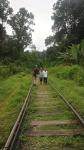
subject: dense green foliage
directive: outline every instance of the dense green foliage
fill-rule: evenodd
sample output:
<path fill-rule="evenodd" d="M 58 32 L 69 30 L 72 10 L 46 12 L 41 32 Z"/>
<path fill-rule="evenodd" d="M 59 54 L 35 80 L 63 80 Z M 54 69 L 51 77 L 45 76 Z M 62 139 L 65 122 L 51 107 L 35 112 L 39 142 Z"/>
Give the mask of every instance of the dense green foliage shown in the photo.
<path fill-rule="evenodd" d="M 31 68 L 31 70 L 34 68 L 36 64 L 40 67 L 43 67 L 43 63 L 45 62 L 45 52 L 42 52 L 36 51 L 36 45 L 35 47 L 33 43 L 32 45 L 32 33 L 33 31 L 32 26 L 35 25 L 34 22 L 34 17 L 33 13 L 30 12 L 30 13 L 24 8 L 20 8 L 18 12 L 15 14 L 13 14 L 13 10 L 10 6 L 10 4 L 8 0 L 0 0 L 0 77 L 4 77 L 4 78 L 10 75 L 23 71 L 23 70 L 28 73 Z M 12 35 L 8 35 L 6 31 L 6 26 L 8 26 L 9 25 L 11 27 L 12 31 Z M 31 51 L 27 50 L 25 52 L 25 48 L 27 48 L 30 44 L 31 46 Z"/>
<path fill-rule="evenodd" d="M 29 12 L 24 8 L 20 8 L 20 9 L 15 16 L 14 14 L 12 18 L 11 16 L 11 18 L 8 22 L 11 26 L 14 32 L 13 35 L 13 40 L 16 41 L 16 46 L 19 52 L 20 51 L 22 50 L 23 52 L 25 48 L 30 44 L 31 44 L 32 39 L 31 36 L 32 28 L 31 30 L 31 25 L 34 25 L 33 21 L 34 17 L 35 16 L 31 13 L 27 13 Z"/>
<path fill-rule="evenodd" d="M 59 65 L 61 66 L 56 66 L 49 69 L 50 75 L 52 75 L 53 76 L 54 74 L 54 77 L 58 78 L 61 79 L 59 78 L 63 79 L 67 80 L 67 79 L 75 81 L 78 85 L 83 86 L 84 86 L 84 71 L 81 67 L 76 65 L 69 66 L 63 65 Z"/>
<path fill-rule="evenodd" d="M 17 73 L 23 71 L 27 72 L 31 69 L 37 64 L 40 67 L 48 66 L 49 67 L 54 66 L 58 64 L 63 64 L 65 63 L 69 65 L 76 64 L 80 66 L 84 67 L 84 42 L 83 38 L 84 23 L 83 19 L 84 13 L 83 12 L 84 5 L 84 1 L 82 0 L 73 1 L 72 3 L 72 0 L 58 0 L 53 6 L 53 15 L 52 13 L 53 27 L 52 25 L 53 36 L 50 35 L 50 36 L 45 39 L 45 42 L 46 46 L 52 43 L 54 43 L 49 47 L 45 50 L 41 52 L 38 52 L 35 45 L 33 43 L 31 46 L 31 51 L 27 50 L 25 52 L 25 48 L 29 46 L 32 42 L 32 34 L 33 32 L 32 25 L 34 25 L 34 17 L 33 13 L 29 12 L 24 8 L 20 8 L 18 12 L 15 14 L 13 14 L 13 10 L 10 6 L 10 3 L 6 0 L 0 0 L 0 6 L 1 10 L 0 17 L 0 64 L 1 73 L 0 71 L 0 76 L 5 77 L 9 75 Z M 9 24 L 12 29 L 13 34 L 12 35 L 8 35 L 6 31 L 5 24 L 7 25 Z M 4 9 L 1 8 L 3 7 Z"/>
<path fill-rule="evenodd" d="M 32 42 L 32 33 L 33 31 L 31 26 L 34 25 L 34 15 L 30 12 L 24 8 L 20 8 L 17 14 L 13 14 L 13 10 L 10 6 L 8 0 L 0 0 L 0 86 L 0 103 L 1 107 L 0 114 L 0 119 L 1 123 L 0 128 L 0 146 L 4 145 L 7 139 L 9 133 L 14 123 L 21 108 L 25 98 L 32 79 L 32 71 L 36 63 L 40 69 L 41 66 L 42 68 L 47 67 L 49 74 L 49 78 L 56 86 L 60 90 L 64 93 L 69 100 L 72 105 L 79 111 L 81 116 L 84 117 L 84 104 L 83 100 L 84 96 L 84 68 L 83 70 L 84 64 L 84 25 L 84 0 L 58 0 L 53 6 L 53 12 L 52 19 L 54 23 L 52 27 L 53 32 L 53 36 L 47 37 L 45 41 L 46 46 L 52 43 L 52 46 L 48 47 L 47 50 L 43 50 L 42 52 L 37 51 L 35 45 L 32 46 L 30 52 L 29 50 L 25 51 L 25 48 L 29 46 Z M 5 26 L 9 24 L 12 28 L 13 34 L 8 36 Z M 12 115 L 12 118 L 8 117 Z M 3 134 L 3 139 L 2 137 Z"/>
<path fill-rule="evenodd" d="M 13 10 L 9 5 L 9 4 L 8 0 L 0 0 L 0 57 L 1 59 L 5 52 L 5 46 L 4 45 L 6 41 L 6 30 L 4 24 L 5 23 L 7 23 L 8 19 L 12 14 Z"/>
<path fill-rule="evenodd" d="M 11 58 L 14 63 L 16 60 L 21 58 L 22 52 L 24 52 L 25 48 L 29 45 L 31 44 L 32 40 L 32 31 L 33 33 L 32 25 L 34 25 L 34 16 L 30 11 L 30 13 L 24 8 L 20 8 L 18 12 L 15 14 L 13 14 L 13 10 L 9 5 L 11 4 L 7 1 L 9 0 L 0 0 L 0 58 L 1 62 L 3 60 L 4 62 L 4 59 L 9 59 L 7 58 L 8 56 L 10 60 Z M 6 26 L 7 26 L 10 25 L 13 34 L 12 35 L 8 35 L 6 31 Z M 23 54 L 24 56 L 24 53 Z"/>
<path fill-rule="evenodd" d="M 1 62 L 0 65 L 0 77 L 6 78 L 7 77 L 10 75 L 16 74 L 17 73 L 25 71 L 23 72 L 28 73 L 31 71 L 32 71 L 36 64 L 37 64 L 39 68 L 42 67 L 43 69 L 43 64 L 45 64 L 45 58 L 42 59 L 43 54 L 42 56 L 39 51 L 35 51 L 29 52 L 30 51 L 25 51 L 24 53 L 22 52 L 20 56 L 20 59 L 15 60 L 15 61 L 13 60 L 9 57 L 4 58 Z"/>
<path fill-rule="evenodd" d="M 84 33 L 84 10 L 83 12 L 84 8 L 84 1 L 82 0 L 78 1 L 80 0 L 58 0 L 53 6 L 53 12 L 52 19 L 54 22 L 53 26 L 52 27 L 53 33 L 54 31 L 55 40 L 58 45 L 63 44 L 68 44 L 68 45 L 72 43 L 78 44 L 81 40 L 82 39 L 84 38 L 83 31 Z"/>
<path fill-rule="evenodd" d="M 84 39 L 84 33 L 83 35 L 84 29 L 84 1 L 82 0 L 58 0 L 53 6 L 53 13 L 51 18 L 53 21 L 52 29 L 53 35 L 46 38 L 45 41 L 46 46 L 53 45 L 47 48 L 47 56 L 49 57 L 49 61 L 59 61 L 58 57 L 62 58 L 61 60 L 65 62 L 75 63 L 80 65 L 83 66 L 84 62 Z M 83 47 L 81 50 L 81 46 Z"/>
<path fill-rule="evenodd" d="M 84 67 L 84 39 L 80 41 L 82 42 L 80 43 L 76 45 L 77 44 L 72 44 L 72 45 L 67 47 L 65 46 L 52 46 L 47 48 L 46 53 L 46 59 L 48 65 L 49 63 L 49 66 L 56 66 L 54 65 L 59 64 L 66 63 L 66 65 L 78 64 L 80 66 Z"/>

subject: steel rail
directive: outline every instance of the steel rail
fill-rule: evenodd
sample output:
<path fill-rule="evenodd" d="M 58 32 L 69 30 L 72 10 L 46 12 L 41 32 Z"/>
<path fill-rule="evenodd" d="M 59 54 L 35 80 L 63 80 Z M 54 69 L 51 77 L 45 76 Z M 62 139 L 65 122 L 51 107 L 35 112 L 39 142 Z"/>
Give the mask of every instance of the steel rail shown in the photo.
<path fill-rule="evenodd" d="M 72 106 L 64 97 L 57 89 L 49 80 L 48 82 L 57 92 L 60 96 L 67 104 L 76 116 L 77 117 L 79 121 L 82 125 L 84 128 L 84 121 L 77 112 Z"/>
<path fill-rule="evenodd" d="M 22 123 L 26 110 L 27 106 L 29 102 L 30 95 L 33 85 L 33 81 L 31 85 L 28 93 L 24 103 L 20 112 L 14 125 L 9 136 L 7 141 L 3 149 L 4 150 L 12 150 L 17 136 L 20 129 L 20 127 Z"/>

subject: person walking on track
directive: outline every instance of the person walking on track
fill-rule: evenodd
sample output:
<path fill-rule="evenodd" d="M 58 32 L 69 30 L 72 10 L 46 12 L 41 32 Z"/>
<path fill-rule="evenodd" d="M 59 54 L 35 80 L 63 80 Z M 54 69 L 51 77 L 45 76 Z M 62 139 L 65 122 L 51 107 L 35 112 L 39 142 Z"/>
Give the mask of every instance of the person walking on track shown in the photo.
<path fill-rule="evenodd" d="M 42 84 L 43 78 L 43 74 L 42 67 L 39 72 L 39 76 L 40 84 Z"/>
<path fill-rule="evenodd" d="M 46 67 L 43 72 L 44 82 L 46 84 L 47 84 L 48 72 L 46 69 Z"/>
<path fill-rule="evenodd" d="M 33 71 L 33 78 L 34 84 L 35 86 L 38 82 L 38 79 L 39 69 L 37 65 L 36 65 Z"/>

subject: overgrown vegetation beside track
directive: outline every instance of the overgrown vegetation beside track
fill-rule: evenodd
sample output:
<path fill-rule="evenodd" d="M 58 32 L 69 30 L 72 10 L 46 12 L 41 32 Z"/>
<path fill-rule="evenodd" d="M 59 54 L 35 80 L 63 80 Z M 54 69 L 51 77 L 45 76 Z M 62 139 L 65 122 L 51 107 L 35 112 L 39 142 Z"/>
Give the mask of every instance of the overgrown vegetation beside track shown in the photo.
<path fill-rule="evenodd" d="M 56 67 L 51 67 L 49 70 L 49 75 L 50 75 L 59 79 L 63 79 L 67 80 L 65 79 L 70 80 L 74 80 L 78 85 L 83 86 L 84 86 L 84 72 L 83 68 L 79 67 L 81 66 L 75 65 L 71 65 L 73 66 L 63 64 L 62 65 L 54 66 Z"/>
<path fill-rule="evenodd" d="M 22 105 L 24 101 L 29 87 L 31 83 L 31 75 L 29 75 L 30 72 L 36 64 L 40 67 L 39 68 L 46 66 L 51 67 L 48 70 L 49 74 L 49 78 L 58 89 L 73 106 L 79 113 L 82 118 L 84 118 L 84 60 L 84 33 L 83 35 L 84 27 L 83 15 L 84 13 L 84 4 L 83 0 L 77 1 L 73 1 L 71 0 L 66 2 L 66 0 L 58 0 L 53 6 L 53 16 L 51 16 L 52 20 L 54 21 L 52 26 L 53 36 L 50 36 L 45 39 L 45 43 L 47 47 L 47 49 L 40 52 L 37 49 L 32 40 L 32 25 L 34 25 L 34 14 L 30 12 L 24 8 L 20 8 L 16 14 L 13 14 L 13 10 L 10 6 L 9 0 L 1 0 L 0 4 L 1 12 L 0 21 L 1 19 L 0 26 L 0 65 L 0 148 L 5 143 L 11 129 L 18 115 Z M 10 25 L 12 27 L 13 35 L 8 35 L 6 25 Z M 45 143 L 49 142 L 46 137 L 43 147 L 45 147 Z M 14 29 L 14 23 L 18 26 Z M 29 113 L 37 111 L 33 109 Z M 63 66 L 68 64 L 73 66 Z M 54 66 L 58 64 L 62 64 L 63 65 Z M 27 51 L 23 50 L 28 47 Z M 53 46 L 47 46 L 51 44 Z M 57 16 L 58 12 L 60 15 Z M 61 16 L 62 19 L 58 18 Z M 19 24 L 17 23 L 19 19 Z M 20 31 L 22 27 L 22 32 Z M 4 6 L 4 9 L 1 7 Z M 67 16 L 65 15 L 67 12 Z M 18 15 L 20 16 L 18 19 Z M 60 140 L 59 143 L 61 145 Z M 66 8 L 67 9 L 61 9 Z M 30 44 L 30 49 L 29 47 Z M 73 11 L 74 10 L 74 14 Z M 35 142 L 36 145 L 36 141 Z"/>
<path fill-rule="evenodd" d="M 19 113 L 24 102 L 27 95 L 27 93 L 31 84 L 32 80 L 31 74 L 30 74 L 21 73 L 16 75 L 10 77 L 10 78 L 0 81 L 0 148 L 3 147 L 13 126 Z"/>
<path fill-rule="evenodd" d="M 60 91 L 69 102 L 70 103 L 72 104 L 74 108 L 78 111 L 81 117 L 84 118 L 84 70 L 80 67 L 76 65 L 71 66 L 67 66 L 59 65 L 61 66 L 56 66 L 49 69 L 49 80 L 51 80 L 55 86 Z"/>
<path fill-rule="evenodd" d="M 0 148 L 3 147 L 14 124 L 18 115 L 20 111 L 27 94 L 28 90 L 32 80 L 31 73 L 29 74 L 22 72 L 23 73 L 16 74 L 4 79 L 3 77 L 0 81 Z M 83 119 L 84 117 L 84 70 L 80 67 L 76 65 L 70 66 L 58 65 L 58 66 L 47 68 L 48 72 L 48 79 L 53 82 L 53 83 L 57 88 L 69 102 L 78 112 Z M 36 97 L 36 91 L 38 87 L 35 87 L 34 90 L 32 97 L 33 95 L 33 103 L 31 103 L 32 106 L 36 105 L 34 104 Z M 33 108 L 35 107 L 30 107 L 29 110 L 30 110 L 29 113 L 31 114 L 36 112 L 37 110 Z M 29 129 L 31 127 L 29 126 L 25 126 L 25 128 Z M 56 95 L 54 93 L 53 97 L 55 98 Z M 25 137 L 22 137 L 22 141 L 24 138 Z M 34 117 L 33 115 L 30 119 Z M 45 139 L 49 141 L 47 138 Z M 76 142 L 75 145 L 77 145 Z M 58 109 L 59 111 L 59 106 Z M 60 117 L 62 117 L 61 115 Z M 47 117 L 46 119 L 48 119 Z M 53 126 L 52 128 L 54 128 Z M 39 120 L 39 117 L 38 118 Z M 44 118 L 45 120 L 45 117 Z"/>

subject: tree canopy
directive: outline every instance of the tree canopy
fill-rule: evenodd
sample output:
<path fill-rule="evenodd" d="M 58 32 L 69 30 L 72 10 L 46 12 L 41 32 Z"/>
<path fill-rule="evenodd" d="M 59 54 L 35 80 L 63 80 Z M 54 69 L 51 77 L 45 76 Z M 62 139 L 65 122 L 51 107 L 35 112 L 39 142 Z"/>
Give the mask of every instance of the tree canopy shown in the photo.
<path fill-rule="evenodd" d="M 15 14 L 14 15 L 13 10 L 10 6 L 10 2 L 7 0 L 0 0 L 0 59 L 1 61 L 5 59 L 7 57 L 9 57 L 14 61 L 20 58 L 21 52 L 24 52 L 25 48 L 29 46 L 32 42 L 32 31 L 33 33 L 32 25 L 36 25 L 34 23 L 34 16 L 32 12 L 30 12 L 24 8 L 20 8 L 18 12 Z M 9 25 L 12 29 L 12 35 L 8 35 L 8 33 L 6 31 L 6 26 L 8 27 Z"/>
<path fill-rule="evenodd" d="M 45 45 L 49 47 L 47 47 L 46 55 L 48 55 L 49 61 L 58 61 L 58 58 L 64 58 L 64 60 L 72 61 L 78 63 L 79 65 L 81 61 L 83 65 L 83 62 L 84 54 L 81 55 L 81 51 L 80 47 L 78 51 L 77 46 L 82 44 L 81 43 L 81 42 L 84 38 L 84 4 L 84 0 L 57 0 L 57 1 L 53 6 L 53 13 L 51 17 L 52 21 L 53 21 L 52 30 L 53 34 L 52 36 L 48 36 L 45 40 Z M 59 57 L 59 53 L 62 56 L 60 57 Z M 67 53 L 67 48 L 68 50 L 68 56 Z M 52 43 L 52 48 L 51 46 Z"/>
<path fill-rule="evenodd" d="M 4 43 L 6 35 L 6 31 L 5 28 L 4 23 L 7 23 L 8 19 L 12 14 L 13 10 L 9 5 L 9 4 L 8 0 L 0 0 L 0 56 L 2 56 L 4 52 Z"/>
<path fill-rule="evenodd" d="M 9 23 L 11 26 L 13 30 L 13 36 L 14 38 L 17 42 L 17 46 L 18 50 L 20 50 L 24 51 L 25 48 L 30 44 L 31 44 L 32 39 L 32 35 L 31 32 L 33 31 L 31 27 L 31 25 L 34 25 L 33 19 L 34 21 L 34 16 L 33 14 L 28 12 L 25 8 L 20 8 L 20 10 L 16 13 L 18 14 L 13 15 L 9 21 Z"/>
<path fill-rule="evenodd" d="M 68 45 L 73 43 L 74 44 L 78 44 L 84 37 L 84 33 L 83 35 L 84 31 L 84 0 L 58 0 L 57 3 L 54 3 L 53 8 L 53 14 L 51 18 L 53 21 L 54 22 L 52 28 L 54 39 L 56 44 L 57 43 L 59 45 L 63 44 Z"/>
<path fill-rule="evenodd" d="M 35 44 L 33 44 L 32 39 L 33 30 L 34 20 L 34 13 L 30 12 L 24 8 L 20 8 L 16 14 L 13 13 L 13 9 L 10 6 L 10 4 L 8 0 L 0 0 L 0 63 L 4 65 L 4 64 L 9 65 L 11 72 L 13 67 L 15 73 L 16 72 L 20 69 L 18 69 L 18 64 L 21 68 L 24 66 L 31 68 L 36 64 L 37 64 L 42 67 L 44 63 L 49 65 L 47 66 L 55 65 L 59 61 L 62 59 L 67 61 L 72 61 L 79 64 L 79 65 L 83 66 L 84 58 L 84 52 L 83 48 L 84 44 L 84 15 L 84 0 L 57 0 L 57 1 L 53 6 L 53 13 L 51 17 L 51 18 L 53 22 L 52 29 L 53 35 L 51 35 L 45 39 L 45 45 L 49 47 L 45 51 L 39 52 L 38 51 Z M 9 25 L 12 29 L 12 35 L 8 35 L 6 31 L 6 26 Z M 25 49 L 27 49 L 26 53 Z M 79 49 L 78 47 L 79 44 Z M 30 49 L 31 51 L 28 50 Z"/>

